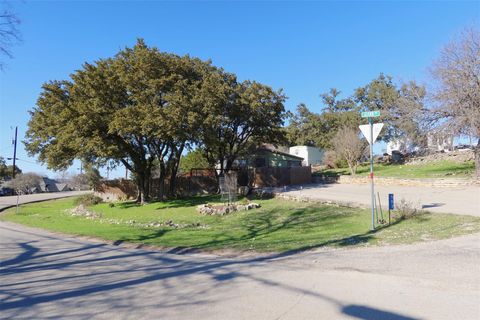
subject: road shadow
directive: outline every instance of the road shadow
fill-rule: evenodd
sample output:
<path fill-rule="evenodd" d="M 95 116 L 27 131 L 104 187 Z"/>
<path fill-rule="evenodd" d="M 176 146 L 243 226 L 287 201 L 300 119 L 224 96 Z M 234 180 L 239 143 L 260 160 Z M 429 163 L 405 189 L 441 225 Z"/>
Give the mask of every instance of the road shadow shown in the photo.
<path fill-rule="evenodd" d="M 422 209 L 432 208 L 444 206 L 446 204 L 444 203 L 429 203 L 431 204 L 426 204 L 422 205 Z"/>
<path fill-rule="evenodd" d="M 358 319 L 373 320 L 416 320 L 419 318 L 414 318 L 396 313 L 388 311 L 376 309 L 371 307 L 359 305 L 347 305 L 342 307 L 342 313 Z"/>
<path fill-rule="evenodd" d="M 0 288 L 0 312 L 5 316 L 27 317 L 39 305 L 49 304 L 48 318 L 65 317 L 72 313 L 83 318 L 91 318 L 97 314 L 90 312 L 91 308 L 82 308 L 83 303 L 95 306 L 96 312 L 121 314 L 122 300 L 116 296 L 121 292 L 131 292 L 132 298 L 128 300 L 128 309 L 132 318 L 136 312 L 150 308 L 167 310 L 187 306 L 205 305 L 223 302 L 211 297 L 206 299 L 206 293 L 211 292 L 220 293 L 228 288 L 232 282 L 241 279 L 287 292 L 301 293 L 334 304 L 343 314 L 363 319 L 376 319 L 365 317 L 371 315 L 384 319 L 405 320 L 414 319 L 385 310 L 378 310 L 368 306 L 349 305 L 321 293 L 264 278 L 256 270 L 265 264 L 282 261 L 300 251 L 298 250 L 250 258 L 224 258 L 208 256 L 173 255 L 153 251 L 128 249 L 108 245 L 70 241 L 66 241 L 59 237 L 49 236 L 44 240 L 41 235 L 37 235 L 37 240 L 17 243 L 16 255 L 2 262 L 0 270 L 2 281 Z M 169 294 L 156 297 L 156 290 L 151 291 L 153 303 L 134 298 L 136 288 L 144 290 L 156 286 Z M 337 240 L 348 244 L 362 240 L 370 235 L 366 234 Z M 73 301 L 76 308 L 67 308 L 63 306 Z M 34 318 L 47 318 L 38 312 Z M 199 286 L 199 279 L 203 279 Z"/>

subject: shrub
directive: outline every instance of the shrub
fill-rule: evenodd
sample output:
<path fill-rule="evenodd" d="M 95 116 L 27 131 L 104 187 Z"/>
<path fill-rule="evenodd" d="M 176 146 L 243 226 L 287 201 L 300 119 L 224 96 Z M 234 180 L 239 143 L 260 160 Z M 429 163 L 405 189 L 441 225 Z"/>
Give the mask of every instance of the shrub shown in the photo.
<path fill-rule="evenodd" d="M 411 218 L 419 214 L 419 211 L 414 203 L 406 200 L 402 198 L 396 205 L 397 209 L 397 214 L 399 219 L 406 219 Z"/>
<path fill-rule="evenodd" d="M 323 164 L 329 169 L 331 169 L 336 168 L 336 164 L 337 158 L 335 151 L 329 150 L 325 152 L 323 160 Z"/>
<path fill-rule="evenodd" d="M 90 206 L 98 204 L 103 202 L 103 199 L 99 197 L 92 194 L 89 194 L 81 196 L 77 198 L 76 197 L 75 204 L 77 205 Z"/>
<path fill-rule="evenodd" d="M 250 203 L 249 199 L 248 198 L 244 198 L 238 201 L 238 203 L 242 205 L 246 205 Z"/>

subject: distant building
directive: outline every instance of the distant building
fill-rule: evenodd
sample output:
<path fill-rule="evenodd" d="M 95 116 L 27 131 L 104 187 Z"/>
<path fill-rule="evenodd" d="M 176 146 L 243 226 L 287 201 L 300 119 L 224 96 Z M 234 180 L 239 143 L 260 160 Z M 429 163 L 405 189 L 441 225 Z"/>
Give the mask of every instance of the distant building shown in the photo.
<path fill-rule="evenodd" d="M 42 177 L 42 179 L 39 184 L 39 190 L 34 190 L 37 192 L 55 192 L 68 191 L 72 189 L 65 183 L 60 183 L 55 180 L 51 179 L 47 177 Z"/>
<path fill-rule="evenodd" d="M 394 151 L 398 151 L 403 154 L 408 154 L 414 152 L 419 151 L 420 148 L 415 144 L 411 142 L 407 139 L 396 139 L 388 142 L 387 145 L 386 153 L 391 156 Z"/>
<path fill-rule="evenodd" d="M 324 156 L 324 151 L 320 149 L 314 147 L 306 146 L 295 146 L 289 148 L 289 154 L 303 158 L 302 164 L 305 166 L 314 165 L 318 165 L 322 164 Z"/>

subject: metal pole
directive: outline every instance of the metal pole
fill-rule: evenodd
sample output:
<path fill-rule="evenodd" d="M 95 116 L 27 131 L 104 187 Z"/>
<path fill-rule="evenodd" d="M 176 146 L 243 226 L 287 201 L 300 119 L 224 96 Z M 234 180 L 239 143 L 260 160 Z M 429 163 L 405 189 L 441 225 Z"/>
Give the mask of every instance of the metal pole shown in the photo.
<path fill-rule="evenodd" d="M 17 140 L 17 132 L 18 128 L 16 125 L 15 130 L 14 148 L 13 162 L 12 177 L 13 180 L 15 178 L 16 164 L 16 158 Z"/>
<path fill-rule="evenodd" d="M 371 231 L 375 230 L 375 202 L 374 183 L 373 162 L 373 120 L 370 116 L 368 119 L 370 126 L 370 170 L 371 190 L 371 204 L 372 222 Z"/>

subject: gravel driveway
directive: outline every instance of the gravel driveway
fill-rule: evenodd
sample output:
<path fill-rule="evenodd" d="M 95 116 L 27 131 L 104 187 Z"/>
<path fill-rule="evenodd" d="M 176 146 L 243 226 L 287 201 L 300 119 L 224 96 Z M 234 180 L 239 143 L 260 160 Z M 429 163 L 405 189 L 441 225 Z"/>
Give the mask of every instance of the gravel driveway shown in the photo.
<path fill-rule="evenodd" d="M 375 186 L 375 193 L 379 192 L 382 203 L 382 207 L 387 208 L 388 204 L 388 194 L 393 193 L 397 202 L 403 198 L 417 207 L 433 212 L 448 213 L 466 215 L 480 216 L 480 186 L 466 186 L 454 188 L 415 187 L 399 186 L 380 186 Z M 370 185 L 342 184 L 312 184 L 303 186 L 290 186 L 285 193 L 282 189 L 277 189 L 286 195 L 328 201 L 333 201 L 353 205 L 357 205 L 369 207 L 371 202 L 370 194 Z"/>

